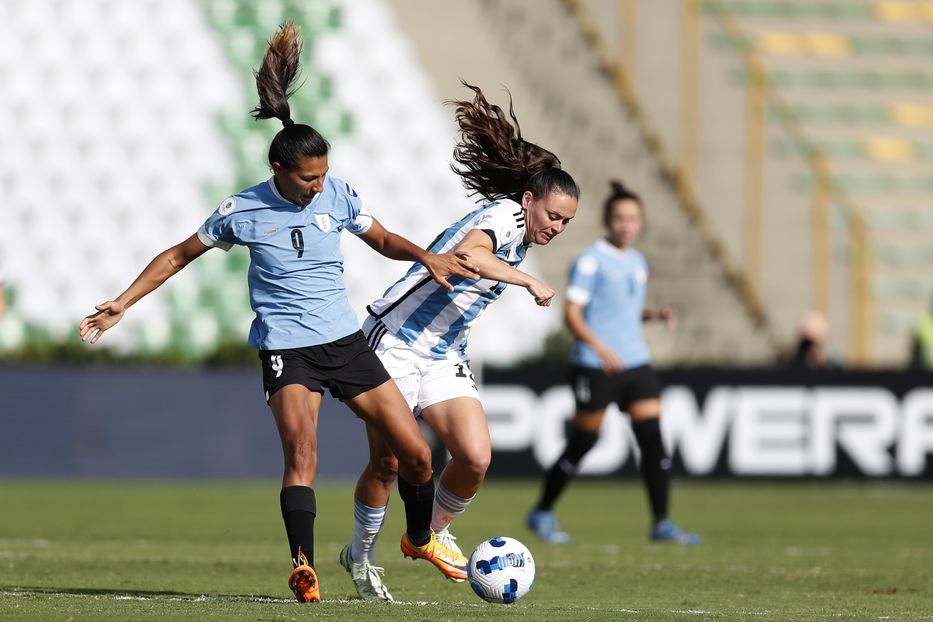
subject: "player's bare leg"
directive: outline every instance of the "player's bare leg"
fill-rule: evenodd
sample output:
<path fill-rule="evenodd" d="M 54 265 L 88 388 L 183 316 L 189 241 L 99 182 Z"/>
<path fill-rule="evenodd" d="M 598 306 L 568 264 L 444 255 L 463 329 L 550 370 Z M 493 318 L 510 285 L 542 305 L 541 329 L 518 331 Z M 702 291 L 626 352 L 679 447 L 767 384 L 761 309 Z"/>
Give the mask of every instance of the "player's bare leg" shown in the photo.
<path fill-rule="evenodd" d="M 572 425 L 574 429 L 578 429 L 591 434 L 598 434 L 606 413 L 605 409 L 601 410 L 580 410 L 576 411 L 572 420 Z"/>
<path fill-rule="evenodd" d="M 421 412 L 421 417 L 437 435 L 451 455 L 451 460 L 445 468 L 441 476 L 441 483 L 451 492 L 463 498 L 472 498 L 481 486 L 491 460 L 491 443 L 486 417 L 480 400 L 468 397 L 463 397 L 444 401 L 428 407 Z M 447 519 L 446 524 L 434 523 L 435 530 L 446 528 L 451 519 Z"/>
<path fill-rule="evenodd" d="M 400 479 L 416 484 L 431 483 L 433 474 L 431 464 L 431 450 L 421 433 L 417 423 L 404 399 L 394 382 L 390 380 L 377 387 L 346 401 L 349 407 L 381 436 L 390 452 L 397 457 L 398 471 Z"/>
<path fill-rule="evenodd" d="M 301 385 L 294 384 L 283 387 L 272 396 L 269 402 L 281 440 L 285 465 L 280 500 L 283 519 L 285 523 L 294 568 L 287 583 L 299 602 L 320 602 L 320 588 L 314 568 L 313 530 L 316 513 L 316 502 L 312 486 L 316 474 L 317 458 L 316 428 L 322 394 L 310 390 Z"/>
<path fill-rule="evenodd" d="M 491 459 L 491 444 L 486 417 L 480 401 L 471 397 L 460 397 L 438 403 L 423 410 L 421 416 L 437 435 L 451 455 L 451 459 L 443 471 L 435 500 L 432 518 L 432 528 L 442 543 L 453 550 L 461 552 L 449 528 L 451 522 L 464 512 L 483 482 Z"/>

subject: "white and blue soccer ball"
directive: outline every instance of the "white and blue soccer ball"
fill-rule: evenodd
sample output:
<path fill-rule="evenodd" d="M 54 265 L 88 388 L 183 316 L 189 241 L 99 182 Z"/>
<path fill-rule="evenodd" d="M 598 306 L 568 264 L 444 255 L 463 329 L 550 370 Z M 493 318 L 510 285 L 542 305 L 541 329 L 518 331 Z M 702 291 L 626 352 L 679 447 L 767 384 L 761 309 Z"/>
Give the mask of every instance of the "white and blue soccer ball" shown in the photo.
<path fill-rule="evenodd" d="M 533 557 L 527 547 L 516 539 L 505 537 L 495 537 L 479 544 L 470 556 L 467 570 L 469 583 L 476 594 L 487 602 L 503 604 L 510 604 L 527 594 L 531 588 L 535 577 L 535 565 Z"/>

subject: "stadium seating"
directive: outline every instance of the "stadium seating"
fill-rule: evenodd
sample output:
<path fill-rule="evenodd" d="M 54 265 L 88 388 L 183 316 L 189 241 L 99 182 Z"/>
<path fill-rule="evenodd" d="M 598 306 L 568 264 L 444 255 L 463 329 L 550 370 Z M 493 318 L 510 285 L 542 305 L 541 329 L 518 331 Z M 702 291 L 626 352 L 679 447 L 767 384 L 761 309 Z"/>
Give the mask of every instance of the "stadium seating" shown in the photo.
<path fill-rule="evenodd" d="M 460 11 L 460 23 L 414 31 L 409 25 L 435 10 L 404 0 L 183 0 L 133 2 L 37 0 L 3 4 L 1 13 L 10 30 L 0 41 L 0 73 L 6 86 L 0 164 L 11 226 L 0 231 L 0 270 L 6 279 L 11 311 L 0 322 L 0 351 L 74 338 L 74 324 L 92 305 L 119 292 L 156 252 L 192 233 L 221 198 L 270 174 L 264 157 L 277 123 L 255 122 L 246 114 L 255 102 L 251 73 L 271 32 L 285 17 L 295 17 L 307 36 L 303 85 L 293 100 L 296 117 L 319 128 L 333 142 L 332 171 L 353 184 L 382 221 L 422 244 L 472 205 L 448 168 L 453 137 L 449 110 L 438 106 L 442 97 L 462 95 L 456 76 L 512 88 L 527 133 L 558 151 L 584 185 L 586 209 L 554 248 L 531 258 L 560 290 L 567 261 L 600 230 L 594 215 L 607 178 L 621 175 L 651 195 L 652 214 L 645 247 L 656 251 L 652 297 L 693 309 L 680 336 L 658 345 L 660 360 L 677 360 L 677 350 L 708 361 L 753 338 L 738 328 L 723 332 L 716 327 L 723 305 L 688 300 L 683 265 L 714 276 L 718 257 L 743 257 L 743 134 L 744 94 L 748 79 L 741 56 L 748 52 L 763 60 L 769 82 L 814 147 L 827 157 L 836 189 L 848 195 L 871 223 L 875 362 L 896 363 L 904 358 L 907 322 L 887 321 L 880 304 L 918 315 L 931 291 L 917 280 L 901 282 L 932 267 L 925 202 L 933 187 L 927 164 L 933 159 L 933 75 L 929 70 L 933 3 L 886 0 L 725 0 L 705 2 L 701 20 L 701 164 L 695 185 L 706 212 L 705 239 L 689 241 L 696 212 L 685 211 L 675 191 L 682 180 L 658 163 L 643 145 L 659 139 L 676 156 L 680 144 L 679 51 L 668 43 L 681 38 L 681 5 L 638 1 L 639 26 L 632 82 L 656 137 L 639 133 L 599 73 L 585 74 L 596 62 L 579 29 L 568 27 L 567 2 L 489 1 L 468 7 L 446 2 L 435 11 Z M 211 253 L 136 308 L 106 341 L 119 352 L 155 352 L 198 361 L 222 344 L 241 341 L 251 317 L 243 274 L 249 257 L 240 248 L 228 254 Z M 809 304 L 809 211 L 816 185 L 798 140 L 781 128 L 786 113 L 771 105 L 767 110 L 765 272 L 756 287 L 778 332 L 787 340 Z M 498 347 L 498 336 L 477 334 L 496 361 L 533 351 L 560 320 L 555 313 L 534 316 L 541 322 L 514 321 L 528 311 L 525 298 L 512 294 L 490 309 L 490 322 L 515 337 L 513 347 Z M 405 268 L 382 259 L 353 239 L 344 243 L 351 301 L 359 310 Z M 847 326 L 848 218 L 833 213 L 833 323 Z M 711 300 L 730 300 L 728 269 L 705 285 Z M 712 6 L 722 6 L 744 33 L 738 41 L 719 27 Z M 599 19 L 608 39 L 620 47 L 618 19 Z M 833 348 L 848 354 L 850 333 L 835 330 Z M 618 4 L 584 1 L 605 18 Z M 752 360 L 774 355 L 773 346 L 753 347 Z M 449 44 L 469 31 L 470 50 Z M 888 252 L 900 240 L 918 251 Z M 553 46 L 534 43 L 546 31 Z M 555 82 L 555 62 L 566 68 Z M 787 272 L 805 276 L 788 283 Z"/>
<path fill-rule="evenodd" d="M 120 292 L 156 252 L 192 233 L 208 208 L 204 193 L 205 185 L 226 181 L 232 162 L 214 119 L 225 107 L 241 105 L 228 66 L 202 22 L 200 5 L 189 2 L 151 3 L 68 2 L 40 0 L 35 2 L 3 4 L 3 18 L 9 30 L 0 45 L 0 70 L 7 85 L 0 154 L 3 163 L 6 213 L 15 225 L 0 232 L 0 265 L 15 299 L 0 331 L 0 348 L 11 349 L 36 340 L 64 341 L 76 336 L 76 323 L 96 303 Z M 135 308 L 124 329 L 107 338 L 112 347 L 121 351 L 133 350 L 144 325 L 168 314 L 167 297 L 159 295 Z M 190 273 L 179 278 L 180 285 L 194 278 Z"/>
<path fill-rule="evenodd" d="M 1 7 L 10 32 L 0 43 L 0 73 L 7 84 L 0 151 L 8 216 L 15 225 L 0 232 L 0 265 L 12 303 L 0 326 L 0 351 L 75 340 L 76 322 L 98 302 L 119 294 L 156 253 L 192 234 L 225 195 L 268 178 L 268 143 L 281 126 L 275 121 L 255 122 L 247 113 L 256 102 L 251 70 L 258 66 L 267 40 L 281 22 L 294 17 L 305 37 L 302 85 L 291 101 L 295 119 L 315 126 L 333 143 L 331 173 L 352 183 L 381 221 L 423 245 L 473 206 L 449 168 L 453 134 L 445 111 L 382 0 L 176 0 L 149 2 L 35 0 Z M 101 342 L 119 352 L 166 355 L 198 362 L 224 344 L 243 343 L 252 317 L 246 286 L 247 251 L 237 247 L 229 253 L 210 252 L 140 304 Z M 508 296 L 493 311 L 499 330 L 497 338 L 472 347 L 474 356 L 504 362 L 539 349 L 555 320 L 527 323 L 508 308 L 528 301 Z M 343 250 L 349 267 L 345 275 L 353 306 L 360 311 L 407 268 L 382 258 L 348 235 Z"/>

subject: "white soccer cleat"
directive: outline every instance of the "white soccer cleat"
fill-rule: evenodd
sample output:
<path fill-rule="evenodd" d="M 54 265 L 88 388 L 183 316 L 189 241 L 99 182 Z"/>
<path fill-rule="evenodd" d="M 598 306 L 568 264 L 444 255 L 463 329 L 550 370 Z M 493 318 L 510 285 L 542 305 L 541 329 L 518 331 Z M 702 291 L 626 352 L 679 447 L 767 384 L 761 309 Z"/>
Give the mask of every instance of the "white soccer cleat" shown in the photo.
<path fill-rule="evenodd" d="M 339 562 L 350 575 L 360 597 L 364 600 L 371 601 L 394 602 L 394 599 L 383 583 L 381 577 L 384 573 L 384 568 L 371 565 L 367 563 L 358 564 L 353 562 L 350 553 L 351 545 L 347 544 L 341 552 Z"/>
<path fill-rule="evenodd" d="M 435 533 L 438 541 L 444 546 L 452 550 L 461 555 L 463 555 L 462 551 L 456 543 L 456 537 L 449 532 L 449 527 Z"/>
<path fill-rule="evenodd" d="M 451 534 L 448 527 L 436 533 L 436 538 L 439 543 L 445 547 L 455 552 L 460 555 L 463 555 L 462 551 L 456 543 L 456 537 Z M 458 582 L 462 582 L 463 579 L 448 577 L 451 581 Z"/>

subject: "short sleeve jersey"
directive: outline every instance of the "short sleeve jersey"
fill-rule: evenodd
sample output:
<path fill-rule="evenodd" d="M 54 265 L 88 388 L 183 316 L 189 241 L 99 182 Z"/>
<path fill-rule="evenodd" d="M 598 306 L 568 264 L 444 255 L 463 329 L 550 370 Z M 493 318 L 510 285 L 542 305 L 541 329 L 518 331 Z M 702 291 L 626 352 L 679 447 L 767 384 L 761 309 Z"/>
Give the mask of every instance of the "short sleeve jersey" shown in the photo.
<path fill-rule="evenodd" d="M 642 319 L 648 275 L 648 267 L 644 256 L 635 249 L 620 250 L 604 240 L 598 240 L 575 259 L 571 267 L 566 299 L 583 306 L 584 320 L 597 337 L 613 351 L 628 369 L 650 363 L 650 354 L 643 336 Z M 571 353 L 571 363 L 585 367 L 602 368 L 602 362 L 594 349 L 577 339 Z"/>
<path fill-rule="evenodd" d="M 358 195 L 347 183 L 328 175 L 325 179 L 324 190 L 303 206 L 292 203 L 281 196 L 272 178 L 225 199 L 198 231 L 198 237 L 205 245 L 226 250 L 236 244 L 248 247 L 251 261 L 247 272 L 251 306 L 256 314 L 249 335 L 249 345 L 263 350 L 290 349 L 333 342 L 360 329 L 356 317 L 348 301 L 343 280 L 343 257 L 339 247 L 341 231 L 346 230 L 358 235 L 365 233 L 372 225 L 373 218 L 363 207 Z"/>
<path fill-rule="evenodd" d="M 386 290 L 383 296 L 367 307 L 368 312 L 382 323 L 386 331 L 399 338 L 420 354 L 437 359 L 468 359 L 465 354 L 470 327 L 485 308 L 499 297 L 506 287 L 505 283 L 487 279 L 475 280 L 457 276 L 447 279 L 455 290 L 449 292 L 434 281 L 422 264 L 416 262 L 402 278 Z M 470 213 L 444 230 L 427 249 L 433 253 L 451 252 L 471 230 L 486 231 L 492 240 L 494 255 L 514 268 L 524 260 L 527 248 L 523 240 L 525 231 L 524 213 L 520 205 L 510 200 L 500 200 L 486 205 Z"/>

